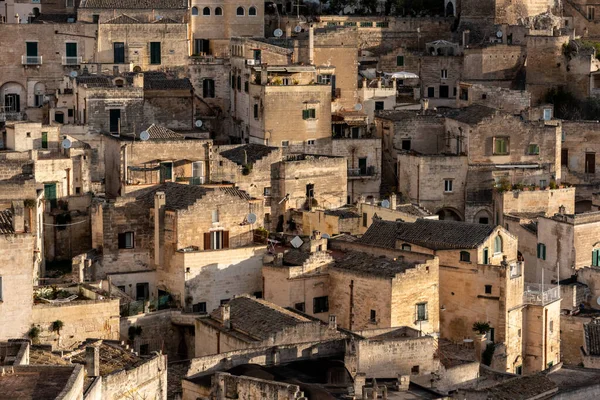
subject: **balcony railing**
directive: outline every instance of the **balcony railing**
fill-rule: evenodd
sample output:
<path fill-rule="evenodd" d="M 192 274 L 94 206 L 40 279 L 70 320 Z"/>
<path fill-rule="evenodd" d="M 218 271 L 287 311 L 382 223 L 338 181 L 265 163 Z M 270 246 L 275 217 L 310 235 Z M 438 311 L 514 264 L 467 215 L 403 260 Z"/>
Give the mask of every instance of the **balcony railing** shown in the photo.
<path fill-rule="evenodd" d="M 42 56 L 33 56 L 23 55 L 22 58 L 22 64 L 25 65 L 41 65 L 42 63 Z"/>
<path fill-rule="evenodd" d="M 349 178 L 352 177 L 368 177 L 376 175 L 376 171 L 375 166 L 369 166 L 365 168 L 349 168 L 347 174 Z"/>
<path fill-rule="evenodd" d="M 525 286 L 523 296 L 523 303 L 526 304 L 544 305 L 560 299 L 560 290 L 559 286 L 545 285 L 538 284 L 532 283 L 526 283 Z"/>
<path fill-rule="evenodd" d="M 0 110 L 0 122 L 13 121 L 20 121 L 24 119 L 24 113 L 18 112 L 1 112 Z"/>
<path fill-rule="evenodd" d="M 77 65 L 81 64 L 82 58 L 83 57 L 77 56 L 75 57 L 62 57 L 62 65 L 65 66 L 73 65 Z"/>

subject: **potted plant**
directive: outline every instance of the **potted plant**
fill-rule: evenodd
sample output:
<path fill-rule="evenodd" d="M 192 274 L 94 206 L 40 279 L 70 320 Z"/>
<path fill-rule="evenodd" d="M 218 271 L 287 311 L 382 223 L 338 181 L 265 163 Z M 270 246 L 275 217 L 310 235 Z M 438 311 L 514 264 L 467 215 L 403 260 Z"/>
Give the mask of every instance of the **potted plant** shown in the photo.
<path fill-rule="evenodd" d="M 37 344 L 39 340 L 40 329 L 38 327 L 34 326 L 32 326 L 30 330 L 29 330 L 27 334 L 28 336 L 31 340 L 33 344 Z"/>
<path fill-rule="evenodd" d="M 486 322 L 478 321 L 473 324 L 472 330 L 480 335 L 485 335 L 490 329 L 490 324 Z"/>

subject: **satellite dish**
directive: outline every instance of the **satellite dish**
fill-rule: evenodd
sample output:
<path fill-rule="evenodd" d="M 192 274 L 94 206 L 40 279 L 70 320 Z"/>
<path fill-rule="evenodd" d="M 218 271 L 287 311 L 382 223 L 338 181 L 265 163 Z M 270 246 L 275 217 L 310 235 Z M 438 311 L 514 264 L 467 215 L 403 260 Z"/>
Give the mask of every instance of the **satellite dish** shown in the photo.
<path fill-rule="evenodd" d="M 202 120 L 196 120 L 195 122 L 195 126 L 198 128 L 202 127 L 203 123 Z"/>
<path fill-rule="evenodd" d="M 252 213 L 249 213 L 246 218 L 247 222 L 251 224 L 254 224 L 256 222 L 257 218 L 256 214 Z"/>
<path fill-rule="evenodd" d="M 600 297 L 598 297 L 597 302 L 598 305 L 600 305 Z"/>
<path fill-rule="evenodd" d="M 330 239 L 331 237 L 329 234 L 325 233 L 321 235 L 321 237 L 326 239 Z"/>
<path fill-rule="evenodd" d="M 358 103 L 354 106 L 354 110 L 359 111 L 361 111 L 363 108 L 362 104 Z"/>
<path fill-rule="evenodd" d="M 390 203 L 389 200 L 383 200 L 381 203 L 381 207 L 385 208 L 389 208 L 390 207 Z"/>
<path fill-rule="evenodd" d="M 74 70 L 70 72 L 69 75 L 72 78 L 74 78 L 78 76 L 78 75 L 77 71 Z"/>
<path fill-rule="evenodd" d="M 283 35 L 283 31 L 280 29 L 276 29 L 273 34 L 274 34 L 274 36 L 278 38 L 282 36 Z"/>
<path fill-rule="evenodd" d="M 302 246 L 304 243 L 302 239 L 298 236 L 297 236 L 292 239 L 290 243 L 291 243 L 294 248 L 298 248 Z"/>
<path fill-rule="evenodd" d="M 71 141 L 69 139 L 65 138 L 62 142 L 61 144 L 63 149 L 69 149 L 72 145 Z"/>
<path fill-rule="evenodd" d="M 302 27 L 299 25 L 297 25 L 296 27 L 295 25 L 294 32 L 299 33 L 302 31 Z"/>
<path fill-rule="evenodd" d="M 503 33 L 502 31 L 498 31 L 497 30 L 496 35 L 498 38 L 502 38 L 503 34 Z"/>
<path fill-rule="evenodd" d="M 149 140 L 150 136 L 149 132 L 145 130 L 140 133 L 140 138 L 142 141 L 146 141 Z"/>

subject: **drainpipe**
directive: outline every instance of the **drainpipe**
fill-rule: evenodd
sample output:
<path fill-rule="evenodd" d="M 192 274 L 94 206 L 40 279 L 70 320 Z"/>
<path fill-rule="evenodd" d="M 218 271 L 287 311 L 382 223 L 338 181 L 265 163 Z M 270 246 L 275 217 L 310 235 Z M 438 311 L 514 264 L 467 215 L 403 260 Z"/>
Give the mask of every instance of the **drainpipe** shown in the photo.
<path fill-rule="evenodd" d="M 308 45 L 309 49 L 309 63 L 310 65 L 314 65 L 314 29 L 313 24 L 310 24 L 309 29 L 309 41 Z"/>

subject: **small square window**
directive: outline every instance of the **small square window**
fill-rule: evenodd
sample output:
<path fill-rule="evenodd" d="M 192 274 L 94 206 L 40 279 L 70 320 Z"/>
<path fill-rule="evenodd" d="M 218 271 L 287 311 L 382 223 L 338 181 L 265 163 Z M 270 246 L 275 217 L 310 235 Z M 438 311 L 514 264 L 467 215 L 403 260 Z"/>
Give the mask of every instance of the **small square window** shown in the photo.
<path fill-rule="evenodd" d="M 31 137 L 31 132 L 26 132 L 26 137 L 29 138 Z"/>
<path fill-rule="evenodd" d="M 485 285 L 485 294 L 492 294 L 492 285 Z"/>
<path fill-rule="evenodd" d="M 285 141 L 281 141 L 281 147 L 288 147 L 289 145 L 289 141 L 287 140 L 283 140 Z"/>
<path fill-rule="evenodd" d="M 308 139 L 307 141 L 307 145 L 315 145 L 316 141 L 315 139 Z"/>
<path fill-rule="evenodd" d="M 402 150 L 411 150 L 411 140 L 409 139 L 403 139 L 401 142 L 401 146 Z"/>
<path fill-rule="evenodd" d="M 418 375 L 419 373 L 420 368 L 419 365 L 418 365 L 411 367 L 411 374 L 414 375 Z"/>
<path fill-rule="evenodd" d="M 296 303 L 294 306 L 295 309 L 301 312 L 305 312 L 305 303 L 303 302 L 299 303 Z"/>
<path fill-rule="evenodd" d="M 530 144 L 528 147 L 528 154 L 531 155 L 539 155 L 539 145 L 535 144 Z"/>
<path fill-rule="evenodd" d="M 329 311 L 328 302 L 328 296 L 323 296 L 321 297 L 315 297 L 313 300 L 313 312 L 314 314 L 327 312 Z"/>
<path fill-rule="evenodd" d="M 263 195 L 266 196 L 271 196 L 271 187 L 264 187 L 263 191 Z"/>
<path fill-rule="evenodd" d="M 382 110 L 384 110 L 384 102 L 382 101 L 375 101 L 375 111 Z"/>
<path fill-rule="evenodd" d="M 193 310 L 191 310 L 195 313 L 207 313 L 206 302 L 200 302 L 198 303 L 197 303 L 192 306 Z"/>
<path fill-rule="evenodd" d="M 253 296 L 258 299 L 262 299 L 263 297 L 263 293 L 262 291 L 258 291 L 253 293 Z"/>
<path fill-rule="evenodd" d="M 224 299 L 220 300 L 220 305 L 224 305 L 228 303 L 231 300 L 228 298 L 226 299 Z"/>
<path fill-rule="evenodd" d="M 134 232 L 126 232 L 118 234 L 118 248 L 121 249 L 133 249 L 134 247 Z"/>
<path fill-rule="evenodd" d="M 316 119 L 316 109 L 312 108 L 307 109 L 303 110 L 302 111 L 302 116 L 304 120 L 315 119 Z"/>

